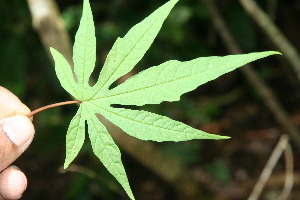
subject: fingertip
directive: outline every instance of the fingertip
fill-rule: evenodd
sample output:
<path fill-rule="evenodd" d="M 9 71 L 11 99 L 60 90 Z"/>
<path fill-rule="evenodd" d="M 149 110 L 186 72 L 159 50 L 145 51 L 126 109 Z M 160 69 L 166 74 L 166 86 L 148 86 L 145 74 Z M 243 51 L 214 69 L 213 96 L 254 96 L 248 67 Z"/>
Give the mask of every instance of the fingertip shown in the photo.
<path fill-rule="evenodd" d="M 11 92 L 5 88 L 0 86 L 0 119 L 3 119 L 11 116 L 20 115 L 25 115 L 29 113 L 30 113 L 30 109 L 24 104 L 20 101 L 20 99 Z"/>
<path fill-rule="evenodd" d="M 21 198 L 23 193 L 27 187 L 27 179 L 24 173 L 20 171 L 17 167 L 13 166 L 10 167 L 1 173 L 0 180 L 0 195 L 6 199 L 19 199 Z"/>

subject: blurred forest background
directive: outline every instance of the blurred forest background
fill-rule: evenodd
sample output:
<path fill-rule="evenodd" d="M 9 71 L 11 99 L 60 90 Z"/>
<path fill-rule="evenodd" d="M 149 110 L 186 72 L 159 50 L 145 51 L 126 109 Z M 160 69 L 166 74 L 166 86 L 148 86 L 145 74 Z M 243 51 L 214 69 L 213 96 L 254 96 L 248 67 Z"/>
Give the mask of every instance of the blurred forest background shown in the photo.
<path fill-rule="evenodd" d="M 154 43 L 143 59 L 127 77 L 144 69 L 161 63 L 171 59 L 188 60 L 203 56 L 219 56 L 254 51 L 279 50 L 284 56 L 272 56 L 225 75 L 200 87 L 196 90 L 183 96 L 179 102 L 165 102 L 159 105 L 143 105 L 142 109 L 171 117 L 207 132 L 230 136 L 231 140 L 217 141 L 202 140 L 176 143 L 167 142 L 160 143 L 137 141 L 111 125 L 107 124 L 122 152 L 123 162 L 137 200 L 193 200 L 208 199 L 233 200 L 246 199 L 252 194 L 252 199 L 291 199 L 300 199 L 300 172 L 299 168 L 300 136 L 298 128 L 300 124 L 300 61 L 296 49 L 300 49 L 300 1 L 296 0 L 215 0 L 180 0 L 171 13 Z M 70 48 L 79 25 L 82 9 L 82 0 L 10 0 L 0 2 L 0 84 L 13 92 L 32 110 L 48 104 L 69 100 L 70 98 L 60 85 L 53 68 L 52 59 L 49 55 L 49 46 L 57 48 L 70 60 L 71 54 Z M 22 199 L 61 199 L 84 200 L 94 199 L 113 200 L 129 199 L 122 188 L 93 154 L 88 139 L 72 166 L 66 172 L 61 169 L 65 156 L 65 135 L 70 121 L 77 109 L 75 105 L 49 109 L 35 116 L 36 136 L 30 148 L 16 163 L 27 175 L 29 183 Z M 97 58 L 95 78 L 99 72 L 112 45 L 118 36 L 124 36 L 129 29 L 167 1 L 165 0 L 91 0 L 91 4 L 96 28 L 97 46 Z M 271 173 L 266 183 L 258 179 L 263 169 Z M 272 153 L 274 165 L 265 167 Z M 250 6 L 255 2 L 262 10 Z M 259 189 L 251 193 L 257 183 Z M 272 26 L 273 21 L 276 25 L 275 30 Z"/>

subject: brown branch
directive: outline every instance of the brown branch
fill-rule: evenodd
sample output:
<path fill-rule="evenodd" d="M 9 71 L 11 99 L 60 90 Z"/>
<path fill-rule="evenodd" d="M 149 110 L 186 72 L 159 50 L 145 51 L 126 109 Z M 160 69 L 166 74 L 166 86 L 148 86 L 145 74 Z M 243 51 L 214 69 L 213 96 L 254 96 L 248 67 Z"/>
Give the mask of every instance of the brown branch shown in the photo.
<path fill-rule="evenodd" d="M 253 19 L 261 28 L 268 36 L 279 49 L 281 52 L 287 59 L 290 63 L 296 73 L 298 79 L 300 79 L 300 58 L 299 53 L 298 53 L 296 48 L 291 44 L 285 36 L 272 21 L 268 15 L 257 5 L 255 1 L 251 0 L 239 0 L 241 4 L 248 13 Z"/>
<path fill-rule="evenodd" d="M 281 155 L 286 147 L 288 143 L 289 138 L 288 135 L 282 135 L 279 140 L 270 157 L 259 178 L 255 185 L 255 186 L 250 195 L 248 199 L 249 200 L 257 200 L 261 193 L 274 168 L 278 161 Z"/>
<path fill-rule="evenodd" d="M 51 0 L 27 0 L 30 11 L 32 16 L 33 26 L 37 32 L 42 42 L 46 52 L 48 53 L 49 57 L 51 57 L 49 47 L 52 47 L 62 53 L 69 63 L 72 63 L 72 59 L 71 42 L 68 32 L 66 30 L 63 20 L 60 15 L 59 9 L 55 1 Z"/>
<path fill-rule="evenodd" d="M 124 193 L 123 191 L 118 184 L 112 181 L 106 182 L 108 181 L 104 179 L 102 175 L 93 170 L 89 168 L 84 167 L 79 165 L 74 164 L 70 164 L 67 169 L 66 168 L 65 170 L 63 166 L 59 167 L 58 172 L 62 174 L 69 172 L 78 173 L 79 173 L 86 176 L 92 180 L 99 182 L 105 183 L 110 190 L 121 195 Z"/>
<path fill-rule="evenodd" d="M 278 200 L 284 200 L 288 199 L 289 196 L 291 192 L 294 182 L 294 174 L 293 154 L 292 149 L 289 142 L 284 150 L 285 160 L 286 171 L 285 178 L 285 182 L 284 187 L 281 193 L 277 199 Z"/>
<path fill-rule="evenodd" d="M 102 177 L 93 170 L 79 165 L 74 164 L 70 164 L 67 169 L 63 169 L 65 168 L 63 166 L 59 167 L 58 172 L 62 174 L 66 173 L 67 172 L 73 172 L 80 173 L 90 178 L 90 179 L 97 180 L 101 179 Z"/>
<path fill-rule="evenodd" d="M 292 124 L 287 113 L 281 105 L 277 99 L 272 92 L 272 91 L 265 83 L 257 74 L 253 69 L 251 64 L 248 64 L 240 69 L 242 72 L 254 88 L 256 88 L 263 100 L 265 104 L 278 122 L 293 139 L 299 150 L 300 148 L 300 134 L 296 126 Z M 239 54 L 243 53 L 241 49 L 238 45 L 225 23 L 218 10 L 215 4 L 212 0 L 203 0 L 210 12 L 212 17 L 213 23 L 219 34 L 220 34 L 221 38 L 228 49 L 232 54 Z"/>

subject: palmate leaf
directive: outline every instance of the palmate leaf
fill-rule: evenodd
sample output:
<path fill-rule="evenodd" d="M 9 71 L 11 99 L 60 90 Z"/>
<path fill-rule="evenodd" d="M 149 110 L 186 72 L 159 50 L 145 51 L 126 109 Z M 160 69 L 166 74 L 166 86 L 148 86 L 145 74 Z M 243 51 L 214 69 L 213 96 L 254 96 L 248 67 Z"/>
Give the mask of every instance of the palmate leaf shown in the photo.
<path fill-rule="evenodd" d="M 119 78 L 129 72 L 142 58 L 154 40 L 167 16 L 178 0 L 171 0 L 162 6 L 142 21 L 136 25 L 122 38 L 117 39 L 107 57 L 97 82 L 93 87 L 89 86 L 89 78 L 95 66 L 96 54 L 96 43 L 94 23 L 89 1 L 84 0 L 83 13 L 75 40 L 73 51 L 73 58 L 76 81 L 69 64 L 63 56 L 53 48 L 50 49 L 55 61 L 55 70 L 62 87 L 73 96 L 82 102 L 68 129 L 66 141 L 66 159 L 64 165 L 65 169 L 75 158 L 83 145 L 85 137 L 85 125 L 87 121 L 89 137 L 91 141 L 93 151 L 107 169 L 118 181 L 131 199 L 134 199 L 121 158 L 120 151 L 109 134 L 106 128 L 98 119 L 96 114 L 100 114 L 130 135 L 142 140 L 163 141 L 183 141 L 195 139 L 225 139 L 230 137 L 214 135 L 193 128 L 187 125 L 169 118 L 145 111 L 117 108 L 113 108 L 110 104 L 133 105 L 157 104 L 163 101 L 178 101 L 181 95 L 194 89 L 201 85 L 252 61 L 278 53 L 273 51 L 230 56 L 198 58 L 187 62 L 169 61 L 157 66 L 148 69 L 132 77 L 122 84 L 112 89 L 108 87 Z"/>

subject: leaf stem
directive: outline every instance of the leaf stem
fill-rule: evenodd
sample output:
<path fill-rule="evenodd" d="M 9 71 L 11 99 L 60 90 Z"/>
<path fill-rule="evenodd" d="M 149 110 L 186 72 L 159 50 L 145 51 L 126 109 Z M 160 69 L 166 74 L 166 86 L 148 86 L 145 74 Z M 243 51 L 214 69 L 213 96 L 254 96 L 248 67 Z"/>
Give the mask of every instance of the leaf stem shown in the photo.
<path fill-rule="evenodd" d="M 26 115 L 27 117 L 31 117 L 39 112 L 43 111 L 50 108 L 61 106 L 71 104 L 82 103 L 82 101 L 64 101 L 66 102 L 61 102 L 48 105 L 42 107 L 35 110 L 31 112 Z"/>

